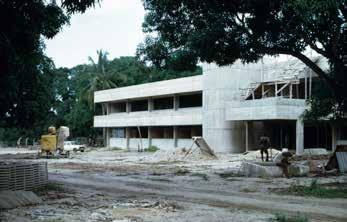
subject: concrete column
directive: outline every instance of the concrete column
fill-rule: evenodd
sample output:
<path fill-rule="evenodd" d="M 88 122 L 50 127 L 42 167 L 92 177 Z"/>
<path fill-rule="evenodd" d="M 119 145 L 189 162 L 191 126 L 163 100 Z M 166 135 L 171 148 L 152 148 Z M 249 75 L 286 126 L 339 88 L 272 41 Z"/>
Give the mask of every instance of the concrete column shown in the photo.
<path fill-rule="evenodd" d="M 111 112 L 111 105 L 112 104 L 108 103 L 106 105 L 106 113 L 108 116 Z"/>
<path fill-rule="evenodd" d="M 130 139 L 130 128 L 128 127 L 125 128 L 125 132 L 126 136 L 125 134 L 126 140 L 126 149 L 128 149 L 129 151 L 130 147 L 129 149 Z"/>
<path fill-rule="evenodd" d="M 249 129 L 249 122 L 247 121 L 245 121 L 245 148 L 247 153 L 249 150 L 249 131 L 248 133 Z"/>
<path fill-rule="evenodd" d="M 178 126 L 173 126 L 173 133 L 174 147 L 177 147 L 178 145 Z"/>
<path fill-rule="evenodd" d="M 148 126 L 148 145 L 149 147 L 152 146 L 152 141 L 151 128 L 152 127 Z"/>
<path fill-rule="evenodd" d="M 336 147 L 336 141 L 337 137 L 336 139 L 337 135 L 336 132 L 336 128 L 333 124 L 331 127 L 332 133 L 332 151 L 335 151 Z"/>
<path fill-rule="evenodd" d="M 129 113 L 131 112 L 131 104 L 129 100 L 127 100 L 126 103 L 126 112 Z"/>
<path fill-rule="evenodd" d="M 110 148 L 110 131 L 111 129 L 110 128 L 106 128 L 106 147 L 109 148 Z"/>
<path fill-rule="evenodd" d="M 296 122 L 296 154 L 300 155 L 301 154 L 304 152 L 304 125 L 302 121 L 303 120 L 298 119 Z"/>
<path fill-rule="evenodd" d="M 179 108 L 179 96 L 175 95 L 174 98 L 174 110 L 178 110 Z"/>
<path fill-rule="evenodd" d="M 153 99 L 151 98 L 149 98 L 148 101 L 148 110 L 149 112 L 153 111 L 154 107 Z"/>

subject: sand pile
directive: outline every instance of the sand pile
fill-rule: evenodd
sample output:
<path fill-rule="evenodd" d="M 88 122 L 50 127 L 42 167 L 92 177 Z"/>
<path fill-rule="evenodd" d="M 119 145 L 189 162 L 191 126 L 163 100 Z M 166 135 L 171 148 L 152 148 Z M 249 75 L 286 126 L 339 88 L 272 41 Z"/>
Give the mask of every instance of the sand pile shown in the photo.
<path fill-rule="evenodd" d="M 197 149 L 193 148 L 188 154 L 188 149 L 184 148 L 176 148 L 178 149 L 170 150 L 160 150 L 156 151 L 153 155 L 145 157 L 142 161 L 151 162 L 165 162 L 186 161 L 193 161 L 210 160 L 217 159 L 213 157 L 208 155 L 204 154 L 198 147 Z"/>

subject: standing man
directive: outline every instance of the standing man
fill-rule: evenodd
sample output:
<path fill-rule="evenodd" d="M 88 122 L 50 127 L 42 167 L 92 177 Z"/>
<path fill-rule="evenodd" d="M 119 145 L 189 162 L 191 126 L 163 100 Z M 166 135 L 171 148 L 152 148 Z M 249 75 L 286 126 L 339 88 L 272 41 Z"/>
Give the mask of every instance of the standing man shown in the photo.
<path fill-rule="evenodd" d="M 269 161 L 268 148 L 270 148 L 271 144 L 270 142 L 270 138 L 265 134 L 261 137 L 260 136 L 259 147 L 260 145 L 261 157 L 262 161 L 264 161 L 263 153 L 264 154 L 265 152 L 266 156 L 266 162 L 268 162 Z"/>

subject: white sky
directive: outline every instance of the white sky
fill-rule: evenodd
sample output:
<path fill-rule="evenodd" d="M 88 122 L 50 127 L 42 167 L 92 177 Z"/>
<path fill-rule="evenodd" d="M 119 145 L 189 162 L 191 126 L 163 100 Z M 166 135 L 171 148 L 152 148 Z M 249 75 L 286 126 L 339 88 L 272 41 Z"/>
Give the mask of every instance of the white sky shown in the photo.
<path fill-rule="evenodd" d="M 90 8 L 83 14 L 77 14 L 73 16 L 70 21 L 70 26 L 65 26 L 62 31 L 55 36 L 53 40 L 46 40 L 46 54 L 54 60 L 56 67 L 70 67 L 88 62 L 88 56 L 96 57 L 96 51 L 102 49 L 109 52 L 109 59 L 121 56 L 134 56 L 138 44 L 143 41 L 144 37 L 142 30 L 142 24 L 144 17 L 144 9 L 141 0 L 102 0 L 101 7 L 97 4 L 95 8 Z"/>

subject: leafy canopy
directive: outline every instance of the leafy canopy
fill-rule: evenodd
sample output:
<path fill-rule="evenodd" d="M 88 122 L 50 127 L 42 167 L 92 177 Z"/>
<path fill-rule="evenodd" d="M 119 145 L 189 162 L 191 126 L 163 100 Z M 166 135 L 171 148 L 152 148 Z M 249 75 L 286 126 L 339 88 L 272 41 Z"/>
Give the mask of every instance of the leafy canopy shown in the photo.
<path fill-rule="evenodd" d="M 266 55 L 275 55 L 284 54 L 293 56 L 299 59 L 314 71 L 331 92 L 333 98 L 341 111 L 347 110 L 347 92 L 344 88 L 347 84 L 347 70 L 342 57 L 347 54 L 346 24 L 347 12 L 346 0 L 164 0 L 143 0 L 146 13 L 143 28 L 145 32 L 157 35 L 159 40 L 171 50 L 184 50 L 197 57 L 204 62 L 215 62 L 220 65 L 232 64 L 238 59 L 246 63 L 255 62 Z M 302 53 L 309 47 L 329 60 L 331 67 L 329 72 L 323 70 L 312 60 Z M 152 56 L 147 53 L 148 58 Z"/>

